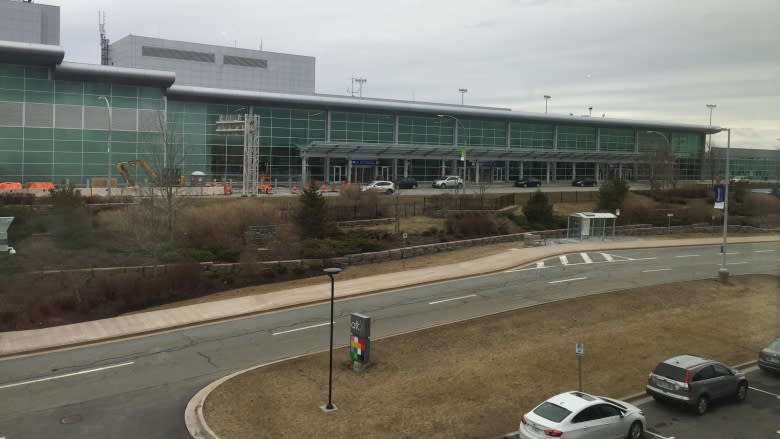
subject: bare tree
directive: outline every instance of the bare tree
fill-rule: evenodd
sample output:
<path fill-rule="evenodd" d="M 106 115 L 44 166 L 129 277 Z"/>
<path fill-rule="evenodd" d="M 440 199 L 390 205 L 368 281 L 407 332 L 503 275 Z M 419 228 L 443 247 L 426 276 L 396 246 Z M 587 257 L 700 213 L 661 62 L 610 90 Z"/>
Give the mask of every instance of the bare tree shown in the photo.
<path fill-rule="evenodd" d="M 658 143 L 654 149 L 645 153 L 643 159 L 647 165 L 648 173 L 648 179 L 652 190 L 660 189 L 667 185 L 676 186 L 677 181 L 677 172 L 675 168 L 675 163 L 676 159 L 672 147 L 669 143 Z"/>
<path fill-rule="evenodd" d="M 725 158 L 725 156 L 722 148 L 717 147 L 717 144 L 711 144 L 709 150 L 704 155 L 702 164 L 702 168 L 705 173 L 704 177 L 709 178 L 714 185 L 716 177 L 718 177 L 721 171 L 722 162 Z"/>

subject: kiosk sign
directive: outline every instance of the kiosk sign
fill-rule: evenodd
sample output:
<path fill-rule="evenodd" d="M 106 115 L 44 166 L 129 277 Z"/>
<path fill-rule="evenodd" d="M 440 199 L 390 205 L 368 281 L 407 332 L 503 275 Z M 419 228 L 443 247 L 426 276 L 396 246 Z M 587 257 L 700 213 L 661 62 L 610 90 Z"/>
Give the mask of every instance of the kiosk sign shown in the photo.
<path fill-rule="evenodd" d="M 714 203 L 714 208 L 719 209 L 724 209 L 725 203 L 725 184 L 715 184 L 714 187 L 715 198 Z"/>
<path fill-rule="evenodd" d="M 370 317 L 356 313 L 352 313 L 350 319 L 350 357 L 354 364 L 353 365 L 355 370 L 363 370 L 369 361 L 370 345 L 370 335 L 371 321 Z"/>

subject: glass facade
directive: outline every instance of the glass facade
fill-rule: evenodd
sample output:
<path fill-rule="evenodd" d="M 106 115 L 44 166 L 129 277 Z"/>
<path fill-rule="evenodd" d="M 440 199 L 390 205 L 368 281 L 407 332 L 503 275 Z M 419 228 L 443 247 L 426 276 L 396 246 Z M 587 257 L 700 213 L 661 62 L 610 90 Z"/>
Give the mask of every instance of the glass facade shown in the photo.
<path fill-rule="evenodd" d="M 284 183 L 306 179 L 339 181 L 410 176 L 426 182 L 446 174 L 464 175 L 456 144 L 477 148 L 485 157 L 468 154 L 470 168 L 479 160 L 485 171 L 479 175 L 509 181 L 522 175 L 563 180 L 586 175 L 602 177 L 614 169 L 637 169 L 639 175 L 629 174 L 634 178 L 642 178 L 640 162 L 645 154 L 667 141 L 662 136 L 639 129 L 558 124 L 459 117 L 439 117 L 434 114 L 332 109 L 325 103 L 312 106 L 209 102 L 165 97 L 165 88 L 92 81 L 51 80 L 48 67 L 0 64 L 0 181 L 38 181 L 69 182 L 86 186 L 93 177 L 105 177 L 109 165 L 143 158 L 158 163 L 166 144 L 180 155 L 175 165 L 185 176 L 194 171 L 205 172 L 207 181 L 240 180 L 243 175 L 243 135 L 216 133 L 218 119 L 252 112 L 260 118 L 260 173 Z M 699 179 L 702 173 L 704 134 L 663 131 L 674 151 L 681 179 Z M 732 161 L 731 175 L 777 178 L 777 160 L 741 158 Z M 103 95 L 112 103 L 111 164 L 108 159 L 108 110 Z M 574 162 L 566 160 L 566 152 L 593 152 L 593 158 Z M 393 143 L 403 152 L 415 145 L 416 156 L 392 155 Z M 310 153 L 303 176 L 303 152 L 329 150 L 328 157 Z M 139 182 L 147 178 L 144 172 L 131 168 Z M 350 166 L 353 159 L 368 160 L 357 166 Z M 376 152 L 380 145 L 388 145 L 379 157 Z M 313 141 L 322 146 L 311 149 Z M 546 154 L 535 158 L 534 151 Z"/>

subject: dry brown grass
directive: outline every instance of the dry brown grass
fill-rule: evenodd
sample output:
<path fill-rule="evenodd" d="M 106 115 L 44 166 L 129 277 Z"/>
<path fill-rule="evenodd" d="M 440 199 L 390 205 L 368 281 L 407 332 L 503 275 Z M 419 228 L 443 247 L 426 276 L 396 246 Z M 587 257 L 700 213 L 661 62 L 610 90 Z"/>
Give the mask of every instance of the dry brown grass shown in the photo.
<path fill-rule="evenodd" d="M 768 341 L 778 336 L 779 280 L 776 276 L 732 276 L 730 286 L 707 280 L 640 288 L 551 303 L 373 341 L 371 367 L 361 375 L 352 371 L 345 347 L 335 351 L 333 398 L 338 410 L 327 415 L 318 408 L 327 400 L 328 352 L 323 352 L 263 367 L 234 378 L 219 386 L 206 400 L 204 410 L 208 425 L 223 439 L 265 438 L 323 438 L 360 436 L 376 438 L 490 438 L 517 429 L 519 416 L 550 395 L 577 388 L 577 361 L 573 351 L 576 342 L 585 342 L 587 352 L 583 362 L 583 390 L 618 397 L 642 391 L 648 371 L 661 359 L 682 352 L 695 353 L 735 364 L 755 359 L 756 351 Z"/>

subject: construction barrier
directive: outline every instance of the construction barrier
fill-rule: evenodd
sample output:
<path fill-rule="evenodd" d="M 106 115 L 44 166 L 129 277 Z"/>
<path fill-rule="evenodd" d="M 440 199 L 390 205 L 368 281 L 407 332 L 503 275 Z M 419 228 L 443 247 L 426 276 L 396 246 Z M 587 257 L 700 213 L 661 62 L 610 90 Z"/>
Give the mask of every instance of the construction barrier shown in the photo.
<path fill-rule="evenodd" d="M 297 195 L 298 193 L 298 188 L 297 184 L 293 184 L 291 188 L 291 193 Z"/>
<path fill-rule="evenodd" d="M 324 192 L 323 193 L 327 191 L 327 186 L 324 184 L 322 184 L 320 188 L 320 192 Z"/>
<path fill-rule="evenodd" d="M 223 191 L 224 195 L 232 195 L 232 185 L 229 183 L 223 183 Z"/>

